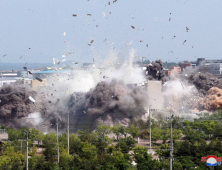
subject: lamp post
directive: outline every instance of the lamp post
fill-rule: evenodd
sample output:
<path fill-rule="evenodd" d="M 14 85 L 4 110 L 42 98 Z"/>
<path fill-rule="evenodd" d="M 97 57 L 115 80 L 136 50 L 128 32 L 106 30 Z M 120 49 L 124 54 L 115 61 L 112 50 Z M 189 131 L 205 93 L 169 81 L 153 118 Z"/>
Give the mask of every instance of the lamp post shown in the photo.
<path fill-rule="evenodd" d="M 27 157 L 26 162 L 26 170 L 28 170 L 28 131 L 25 130 L 24 133 L 26 133 L 27 137 L 26 141 L 27 139 L 27 146 L 26 159 Z"/>
<path fill-rule="evenodd" d="M 170 170 L 172 170 L 173 156 L 173 141 L 172 128 L 172 121 L 174 116 L 170 111 L 170 122 L 171 134 L 170 147 Z"/>
<path fill-rule="evenodd" d="M 151 147 L 151 122 L 152 124 L 151 119 L 151 109 L 150 109 L 152 105 L 150 105 L 149 108 L 149 130 L 150 136 L 149 134 L 150 138 L 150 142 L 149 140 L 150 144 L 150 154 L 152 152 Z"/>

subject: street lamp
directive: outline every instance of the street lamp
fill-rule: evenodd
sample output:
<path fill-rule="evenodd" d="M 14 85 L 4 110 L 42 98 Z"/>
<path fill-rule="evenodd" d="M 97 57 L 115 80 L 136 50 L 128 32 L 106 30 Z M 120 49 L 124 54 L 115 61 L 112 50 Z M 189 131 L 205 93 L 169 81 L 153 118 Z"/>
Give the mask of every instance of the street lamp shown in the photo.
<path fill-rule="evenodd" d="M 26 170 L 28 170 L 28 131 L 24 130 L 24 132 L 27 136 L 27 148 L 26 159 L 27 157 L 26 162 Z"/>

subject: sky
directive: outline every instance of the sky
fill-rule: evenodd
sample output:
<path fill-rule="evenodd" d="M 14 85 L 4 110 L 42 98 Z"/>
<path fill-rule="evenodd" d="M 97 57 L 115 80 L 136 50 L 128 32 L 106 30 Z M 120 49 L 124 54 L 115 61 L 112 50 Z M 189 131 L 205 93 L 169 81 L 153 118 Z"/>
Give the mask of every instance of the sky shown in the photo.
<path fill-rule="evenodd" d="M 222 4 L 222 0 L 166 0 L 117 0 L 116 2 L 108 0 L 73 0 L 67 1 L 41 0 L 35 1 L 19 0 L 2 0 L 0 4 L 0 62 L 17 63 L 35 62 L 38 63 L 52 63 L 52 58 L 63 60 L 62 56 L 66 53 L 65 59 L 80 62 L 92 62 L 94 57 L 96 62 L 108 61 L 111 58 L 115 57 L 127 59 L 130 57 L 129 53 L 133 50 L 135 54 L 135 59 L 140 60 L 142 56 L 151 61 L 158 59 L 169 62 L 173 61 L 176 62 L 186 60 L 193 61 L 201 57 L 208 59 L 221 59 L 222 49 L 222 24 L 221 20 L 222 16 L 222 12 L 221 8 Z M 77 15 L 75 18 L 73 14 Z"/>

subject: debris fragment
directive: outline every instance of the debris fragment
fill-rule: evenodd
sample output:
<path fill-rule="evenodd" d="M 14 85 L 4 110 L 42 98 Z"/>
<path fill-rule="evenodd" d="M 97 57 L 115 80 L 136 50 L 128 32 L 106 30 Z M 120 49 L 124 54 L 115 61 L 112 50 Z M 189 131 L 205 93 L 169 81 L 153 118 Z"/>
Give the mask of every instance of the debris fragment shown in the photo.
<path fill-rule="evenodd" d="M 187 26 L 186 29 L 187 33 L 189 30 L 189 28 Z"/>
<path fill-rule="evenodd" d="M 29 95 L 29 101 L 30 99 L 33 103 L 37 102 L 30 96 Z"/>
<path fill-rule="evenodd" d="M 91 40 L 90 43 L 92 44 L 94 41 L 95 40 Z"/>
<path fill-rule="evenodd" d="M 135 29 L 134 25 L 133 27 L 132 25 L 131 28 Z"/>
<path fill-rule="evenodd" d="M 140 42 L 143 42 L 143 40 L 140 40 Z"/>
<path fill-rule="evenodd" d="M 173 36 L 172 39 L 176 38 L 176 36 Z"/>
<path fill-rule="evenodd" d="M 148 48 L 148 44 L 146 44 L 147 49 Z"/>
<path fill-rule="evenodd" d="M 185 39 L 182 45 L 184 45 L 186 41 Z"/>
<path fill-rule="evenodd" d="M 29 70 L 28 73 L 32 75 L 32 74 Z"/>
<path fill-rule="evenodd" d="M 171 18 L 169 18 L 169 21 L 171 21 Z"/>
<path fill-rule="evenodd" d="M 4 57 L 8 54 L 4 54 L 3 57 Z"/>
<path fill-rule="evenodd" d="M 66 36 L 66 32 L 65 33 L 64 31 L 63 36 Z"/>
<path fill-rule="evenodd" d="M 108 2 L 108 5 L 110 5 L 110 2 Z"/>
<path fill-rule="evenodd" d="M 38 77 L 36 77 L 37 80 L 41 82 L 44 81 Z"/>
<path fill-rule="evenodd" d="M 76 17 L 77 17 L 77 14 L 74 14 L 71 16 Z"/>
<path fill-rule="evenodd" d="M 93 16 L 91 14 L 87 14 L 87 16 Z"/>

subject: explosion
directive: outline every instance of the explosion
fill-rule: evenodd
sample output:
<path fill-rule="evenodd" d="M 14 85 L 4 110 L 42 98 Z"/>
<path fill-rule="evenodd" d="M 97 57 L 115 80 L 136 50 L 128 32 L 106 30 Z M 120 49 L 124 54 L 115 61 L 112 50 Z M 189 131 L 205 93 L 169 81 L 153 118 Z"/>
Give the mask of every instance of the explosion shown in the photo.
<path fill-rule="evenodd" d="M 149 64 L 149 66 L 147 66 L 146 71 L 148 71 L 148 79 L 151 80 L 159 80 L 164 82 L 165 81 L 166 81 L 164 72 L 163 71 L 163 64 L 161 60 L 156 60 L 156 61 Z"/>
<path fill-rule="evenodd" d="M 148 101 L 148 96 L 146 92 L 140 87 L 136 87 L 131 90 L 124 83 L 124 82 L 113 78 L 110 82 L 106 81 L 99 82 L 95 87 L 85 94 L 85 98 L 83 98 L 83 94 L 78 93 L 74 93 L 70 99 L 69 104 L 70 102 L 70 112 L 76 113 L 77 117 L 90 117 L 96 123 L 92 126 L 94 127 L 98 124 L 106 122 L 106 124 L 113 124 L 118 123 L 128 125 L 129 120 L 133 118 L 141 118 L 141 116 L 145 114 Z"/>
<path fill-rule="evenodd" d="M 222 89 L 221 89 L 217 87 L 211 87 L 206 96 L 200 100 L 200 103 L 204 108 L 205 109 L 209 111 L 214 111 L 221 108 L 222 106 Z"/>
<path fill-rule="evenodd" d="M 36 97 L 37 93 L 26 86 L 21 84 L 18 82 L 16 82 L 14 86 L 10 85 L 4 85 L 0 90 L 0 100 L 1 98 L 0 107 L 0 118 L 7 119 L 14 119 L 23 117 L 27 117 L 29 113 L 30 113 L 34 112 L 35 108 L 35 105 L 30 101 L 29 96 Z"/>
<path fill-rule="evenodd" d="M 196 72 L 198 73 L 194 73 L 189 76 L 188 77 L 188 82 L 191 84 L 195 85 L 198 90 L 203 94 L 206 95 L 208 90 L 213 87 L 217 87 L 221 89 L 222 89 L 222 80 L 219 79 L 213 76 L 212 74 L 208 73 L 204 73 Z"/>

